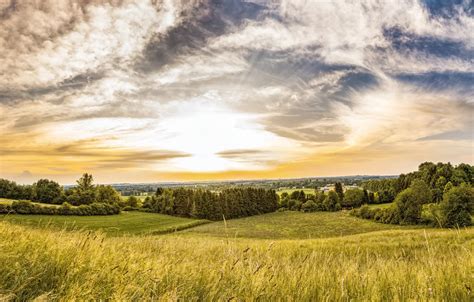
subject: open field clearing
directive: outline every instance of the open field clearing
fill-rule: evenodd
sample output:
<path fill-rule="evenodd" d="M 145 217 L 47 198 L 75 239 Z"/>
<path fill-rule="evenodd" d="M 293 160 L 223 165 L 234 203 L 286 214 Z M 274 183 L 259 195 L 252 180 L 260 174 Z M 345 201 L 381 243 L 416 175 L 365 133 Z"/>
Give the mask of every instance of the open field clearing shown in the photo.
<path fill-rule="evenodd" d="M 150 234 L 157 234 L 170 232 L 205 223 L 208 221 L 203 220 L 198 220 L 144 212 L 123 212 L 119 215 L 99 216 L 69 216 L 47 215 L 0 215 L 0 221 L 7 221 L 12 223 L 30 226 L 38 228 L 46 228 L 51 227 L 56 229 L 77 230 L 83 229 L 96 231 L 101 230 L 108 235 L 112 236 Z"/>
<path fill-rule="evenodd" d="M 410 227 L 405 227 L 383 224 L 350 216 L 347 212 L 323 212 L 305 213 L 293 211 L 280 212 L 231 220 L 225 222 L 216 222 L 200 226 L 184 231 L 183 234 L 190 234 L 202 236 L 249 238 L 274 239 L 298 239 L 321 238 L 344 236 L 377 231 L 403 229 L 415 228 L 414 226 Z"/>
<path fill-rule="evenodd" d="M 285 192 L 290 195 L 292 192 L 297 191 L 304 191 L 305 194 L 314 194 L 315 192 L 314 188 L 294 188 L 296 189 L 284 188 L 286 189 L 281 189 L 276 191 L 277 194 L 281 196 L 281 194 L 285 193 Z"/>
<path fill-rule="evenodd" d="M 281 299 L 303 301 L 328 301 L 345 300 L 368 301 L 417 300 L 472 301 L 474 263 L 473 259 L 474 229 L 450 230 L 388 230 L 336 238 L 297 240 L 240 240 L 178 235 L 133 237 L 104 237 L 98 234 L 33 229 L 0 221 L 0 299 L 30 300 L 36 298 L 51 300 L 199 300 L 254 300 L 273 301 Z"/>

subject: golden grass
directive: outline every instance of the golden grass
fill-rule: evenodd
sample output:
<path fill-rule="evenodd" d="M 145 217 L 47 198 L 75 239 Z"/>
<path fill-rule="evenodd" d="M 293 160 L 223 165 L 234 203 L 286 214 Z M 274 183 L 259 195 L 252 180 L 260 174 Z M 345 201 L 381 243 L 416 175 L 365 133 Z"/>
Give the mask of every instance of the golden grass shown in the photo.
<path fill-rule="evenodd" d="M 473 254 L 474 230 L 389 230 L 336 238 L 276 241 L 249 239 L 233 239 L 175 235 L 107 238 L 97 233 L 71 232 L 33 229 L 0 221 L 0 296 L 7 300 L 28 300 L 40 297 L 49 300 L 175 300 L 193 301 L 206 300 L 319 301 L 427 301 L 473 301 Z"/>

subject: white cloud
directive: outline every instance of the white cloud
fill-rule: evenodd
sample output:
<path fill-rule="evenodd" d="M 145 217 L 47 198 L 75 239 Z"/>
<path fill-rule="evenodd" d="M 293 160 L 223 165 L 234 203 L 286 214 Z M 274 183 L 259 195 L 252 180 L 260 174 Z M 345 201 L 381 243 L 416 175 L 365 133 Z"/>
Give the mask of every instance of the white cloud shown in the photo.
<path fill-rule="evenodd" d="M 61 5 L 65 1 L 53 1 L 49 3 L 49 10 L 43 12 L 35 7 L 26 7 L 13 17 L 4 22 L 0 28 L 0 48 L 2 52 L 0 59 L 0 74 L 5 75 L 0 78 L 0 86 L 15 88 L 25 88 L 56 84 L 61 81 L 82 73 L 112 66 L 123 67 L 131 62 L 138 56 L 153 35 L 165 32 L 180 21 L 180 14 L 182 9 L 179 2 L 168 0 L 163 1 L 156 7 L 149 1 L 127 1 L 120 6 L 114 6 L 110 4 L 96 5 L 91 5 L 84 7 Z M 70 31 L 64 34 L 59 34 L 70 26 Z M 10 33 L 16 31 L 16 35 Z"/>
<path fill-rule="evenodd" d="M 415 87 L 398 83 L 388 80 L 379 87 L 373 90 L 354 94 L 351 107 L 338 103 L 333 103 L 333 110 L 337 118 L 337 123 L 346 126 L 349 131 L 345 134 L 347 146 L 367 147 L 373 144 L 384 143 L 393 145 L 416 141 L 416 140 L 433 134 L 457 130 L 464 130 L 471 120 L 474 108 L 455 95 L 428 92 L 419 90 Z"/>
<path fill-rule="evenodd" d="M 468 48 L 474 48 L 474 19 L 461 10 L 455 16 L 449 19 L 436 18 L 430 15 L 420 2 L 412 0 L 394 1 L 378 1 L 374 0 L 360 1 L 325 1 L 283 0 L 275 11 L 284 20 L 283 22 L 270 18 L 260 21 L 249 22 L 232 34 L 218 38 L 211 43 L 211 48 L 218 49 L 246 49 L 280 51 L 288 51 L 290 55 L 299 55 L 308 57 L 315 56 L 320 57 L 329 64 L 349 64 L 377 70 L 380 62 L 378 57 L 374 60 L 373 52 L 378 48 L 390 49 L 391 45 L 384 35 L 384 29 L 397 28 L 409 33 L 461 42 Z M 410 60 L 415 72 L 424 66 L 425 70 L 429 68 L 436 69 L 440 64 L 448 66 L 453 60 L 434 59 L 425 56 L 423 61 L 416 65 L 416 60 Z M 450 68 L 462 71 L 468 69 L 472 70 L 472 62 L 457 60 L 455 65 Z M 412 57 L 420 57 L 416 54 L 406 54 Z M 467 63 L 469 67 L 463 66 Z"/>

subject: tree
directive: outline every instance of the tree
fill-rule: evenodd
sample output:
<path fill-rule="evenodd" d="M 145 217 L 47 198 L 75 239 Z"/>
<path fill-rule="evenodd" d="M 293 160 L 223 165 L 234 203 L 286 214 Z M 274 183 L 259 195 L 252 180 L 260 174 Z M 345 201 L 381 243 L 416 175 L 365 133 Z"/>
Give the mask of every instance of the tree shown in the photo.
<path fill-rule="evenodd" d="M 93 184 L 93 176 L 85 172 L 80 179 L 76 181 L 77 185 L 73 190 L 72 194 L 68 197 L 68 201 L 75 205 L 90 204 L 96 202 L 97 197 L 96 195 L 97 191 Z"/>
<path fill-rule="evenodd" d="M 428 186 L 426 182 L 420 179 L 416 179 L 411 183 L 410 188 L 412 188 L 416 199 L 420 204 L 426 204 L 431 202 L 432 200 L 432 195 L 430 187 Z"/>
<path fill-rule="evenodd" d="M 412 188 L 408 188 L 398 194 L 395 200 L 394 205 L 394 211 L 396 219 L 395 221 L 392 221 L 392 223 L 407 224 L 417 224 L 421 218 L 422 204 L 417 202 L 414 196 Z"/>
<path fill-rule="evenodd" d="M 88 191 L 93 189 L 93 177 L 91 174 L 85 173 L 84 173 L 80 179 L 76 181 L 77 185 L 77 189 L 80 191 Z"/>
<path fill-rule="evenodd" d="M 330 191 L 325 199 L 323 203 L 324 206 L 326 211 L 337 211 L 341 209 L 339 198 L 336 192 L 332 191 Z"/>
<path fill-rule="evenodd" d="M 445 194 L 450 191 L 453 187 L 453 184 L 450 182 L 446 183 L 446 184 L 443 190 L 443 194 Z"/>
<path fill-rule="evenodd" d="M 424 181 L 419 179 L 413 181 L 409 188 L 405 190 L 398 194 L 395 200 L 395 206 L 393 210 L 397 221 L 392 221 L 402 224 L 417 224 L 421 218 L 422 209 L 422 205 L 431 201 L 431 193 L 430 189 Z"/>
<path fill-rule="evenodd" d="M 139 201 L 140 200 L 136 197 L 132 195 L 133 196 L 128 197 L 127 201 L 126 202 L 126 206 L 132 207 L 134 208 L 138 207 Z"/>
<path fill-rule="evenodd" d="M 118 203 L 122 200 L 121 199 L 120 195 L 112 186 L 108 185 L 100 185 L 96 187 L 96 201 L 99 202 L 111 204 Z"/>
<path fill-rule="evenodd" d="M 314 212 L 318 210 L 318 207 L 316 203 L 312 200 L 309 200 L 302 204 L 301 209 L 304 212 Z"/>
<path fill-rule="evenodd" d="M 472 224 L 471 218 L 471 214 L 473 214 L 474 208 L 474 189 L 466 185 L 460 185 L 462 186 L 452 188 L 443 196 L 443 200 L 440 205 L 441 209 L 441 219 L 443 227 L 461 227 L 468 226 Z"/>
<path fill-rule="evenodd" d="M 338 196 L 340 201 L 342 201 L 344 197 L 344 195 L 342 183 L 338 182 L 336 182 L 335 185 L 335 192 L 336 192 Z"/>
<path fill-rule="evenodd" d="M 157 196 L 161 196 L 159 195 L 163 194 L 164 189 L 160 187 L 159 186 L 156 190 L 156 191 L 155 195 Z"/>
<path fill-rule="evenodd" d="M 345 192 L 344 198 L 341 204 L 344 207 L 359 207 L 364 203 L 365 197 L 364 191 L 356 188 L 354 189 L 350 189 Z"/>
<path fill-rule="evenodd" d="M 51 180 L 45 179 L 39 179 L 34 185 L 35 196 L 36 196 L 35 200 L 40 202 L 47 203 L 57 203 L 57 201 L 61 195 L 63 188 L 56 182 Z"/>

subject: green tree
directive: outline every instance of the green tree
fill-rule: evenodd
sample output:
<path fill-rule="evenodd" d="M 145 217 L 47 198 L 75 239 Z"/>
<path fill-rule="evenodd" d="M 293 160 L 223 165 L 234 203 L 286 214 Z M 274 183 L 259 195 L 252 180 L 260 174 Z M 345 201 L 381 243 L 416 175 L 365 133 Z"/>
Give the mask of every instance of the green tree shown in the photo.
<path fill-rule="evenodd" d="M 443 200 L 440 205 L 441 209 L 441 219 L 443 227 L 461 227 L 468 226 L 472 224 L 471 218 L 471 214 L 473 214 L 474 208 L 474 189 L 466 185 L 460 185 L 462 186 L 452 188 L 443 196 Z"/>
<path fill-rule="evenodd" d="M 96 187 L 96 201 L 99 202 L 112 204 L 117 203 L 119 203 L 121 200 L 120 194 L 111 186 L 109 185 L 100 185 Z"/>
<path fill-rule="evenodd" d="M 93 177 L 91 174 L 85 173 L 84 173 L 80 179 L 76 181 L 77 185 L 77 189 L 80 191 L 86 191 L 91 190 L 94 188 L 93 183 Z"/>
<path fill-rule="evenodd" d="M 395 199 L 394 210 L 393 210 L 397 221 L 393 221 L 394 223 L 407 224 L 416 224 L 421 220 L 422 206 L 423 204 L 431 201 L 431 193 L 430 189 L 424 181 L 419 179 L 413 181 L 409 188 L 399 193 Z"/>
<path fill-rule="evenodd" d="M 130 198 L 129 196 L 126 202 L 126 206 L 132 207 L 134 208 L 138 207 L 139 203 L 139 199 L 138 198 L 134 196 L 130 196 Z"/>
<path fill-rule="evenodd" d="M 413 180 L 410 186 L 413 190 L 413 194 L 414 194 L 417 201 L 418 202 L 422 204 L 426 204 L 431 202 L 432 200 L 432 195 L 431 190 L 427 183 L 420 179 Z"/>
<path fill-rule="evenodd" d="M 40 202 L 47 203 L 57 203 L 58 200 L 62 193 L 62 187 L 56 182 L 51 180 L 45 179 L 39 179 L 34 185 L 35 196 L 36 196 L 35 200 Z"/>
<path fill-rule="evenodd" d="M 302 204 L 301 209 L 304 212 L 314 212 L 318 210 L 317 204 L 312 200 L 309 200 Z"/>
<path fill-rule="evenodd" d="M 447 193 L 448 192 L 453 188 L 453 184 L 450 182 L 446 183 L 446 184 L 443 190 L 443 194 Z"/>
<path fill-rule="evenodd" d="M 330 191 L 327 196 L 323 202 L 323 204 L 325 208 L 326 211 L 337 211 L 341 209 L 340 200 L 338 194 L 334 191 Z"/>
<path fill-rule="evenodd" d="M 344 207 L 359 207 L 364 203 L 365 197 L 364 191 L 360 190 L 361 189 L 353 188 L 355 189 L 350 189 L 345 192 L 343 202 L 342 200 L 341 205 Z"/>
<path fill-rule="evenodd" d="M 344 193 L 342 183 L 338 182 L 336 182 L 335 185 L 335 191 L 337 194 L 339 198 L 339 201 L 342 201 L 344 197 Z"/>

